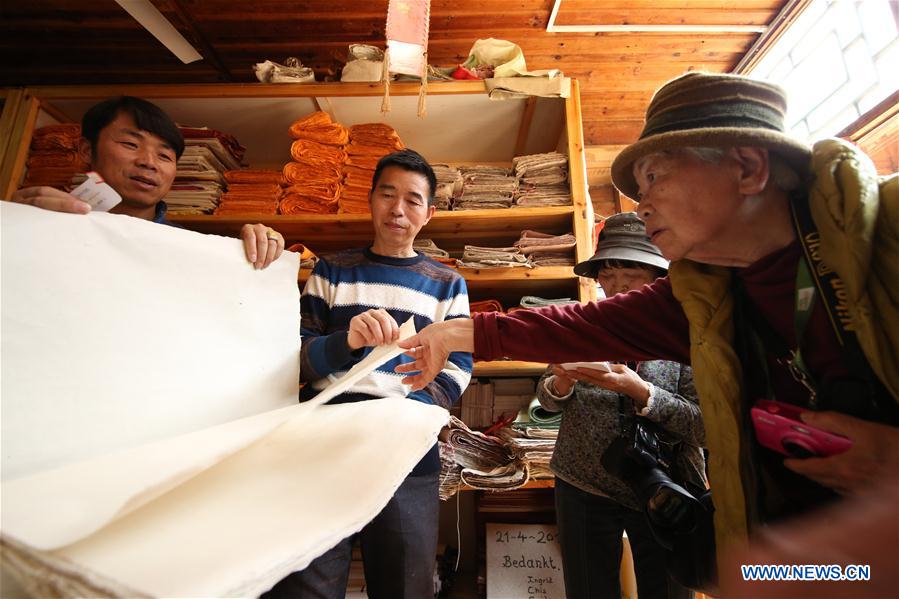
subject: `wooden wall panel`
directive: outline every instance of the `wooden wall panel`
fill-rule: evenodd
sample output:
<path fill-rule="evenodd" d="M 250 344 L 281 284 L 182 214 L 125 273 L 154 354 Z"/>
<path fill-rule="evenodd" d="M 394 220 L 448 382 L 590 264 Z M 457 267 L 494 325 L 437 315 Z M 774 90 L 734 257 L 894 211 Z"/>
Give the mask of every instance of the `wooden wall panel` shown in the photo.
<path fill-rule="evenodd" d="M 112 0 L 11 0 L 0 4 L 0 86 L 68 84 L 255 82 L 252 66 L 258 62 L 295 56 L 314 69 L 319 80 L 337 78 L 351 43 L 366 43 L 383 47 L 387 0 L 254 0 L 248 3 L 231 0 L 152 0 L 155 5 L 205 58 L 185 66 Z M 641 130 L 644 110 L 653 91 L 667 80 L 689 70 L 730 71 L 759 37 L 755 34 L 714 33 L 546 33 L 553 0 L 431 0 L 429 62 L 447 67 L 463 62 L 476 39 L 494 37 L 520 44 L 530 69 L 557 68 L 580 81 L 585 143 L 595 146 L 621 145 L 635 140 Z M 623 24 L 764 25 L 772 22 L 787 0 L 563 0 L 556 24 Z"/>

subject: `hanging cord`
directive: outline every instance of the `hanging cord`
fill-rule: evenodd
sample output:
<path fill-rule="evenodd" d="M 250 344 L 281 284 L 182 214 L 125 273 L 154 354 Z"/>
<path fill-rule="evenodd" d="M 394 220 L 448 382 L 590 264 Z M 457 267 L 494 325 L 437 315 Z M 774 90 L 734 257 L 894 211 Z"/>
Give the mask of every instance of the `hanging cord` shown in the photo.
<path fill-rule="evenodd" d="M 428 86 L 428 54 L 426 49 L 423 54 L 423 62 L 421 80 L 418 104 L 418 109 L 417 116 L 421 117 L 426 114 L 426 100 L 425 102 Z"/>
<path fill-rule="evenodd" d="M 457 491 L 456 496 L 456 522 L 457 544 L 457 557 L 454 569 L 454 573 L 458 572 L 461 556 L 461 543 L 460 520 L 460 499 L 461 493 Z"/>
<path fill-rule="evenodd" d="M 385 48 L 382 70 L 382 74 L 381 81 L 384 87 L 384 94 L 382 102 L 381 111 L 383 113 L 388 113 L 391 109 L 390 96 L 389 92 L 390 84 L 390 76 L 389 72 L 390 64 L 390 55 L 389 44 Z"/>

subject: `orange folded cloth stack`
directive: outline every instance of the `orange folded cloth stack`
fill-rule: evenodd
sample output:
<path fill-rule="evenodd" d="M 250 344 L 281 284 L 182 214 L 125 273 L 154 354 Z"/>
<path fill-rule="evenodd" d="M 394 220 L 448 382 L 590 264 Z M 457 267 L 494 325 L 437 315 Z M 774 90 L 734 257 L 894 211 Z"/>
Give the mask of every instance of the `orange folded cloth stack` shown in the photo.
<path fill-rule="evenodd" d="M 30 154 L 26 164 L 27 170 L 22 187 L 49 186 L 68 190 L 72 176 L 84 172 L 90 167 L 78 154 L 79 141 L 81 137 L 80 124 L 60 124 L 46 126 L 36 130 L 33 135 L 30 147 Z"/>
<path fill-rule="evenodd" d="M 235 184 L 267 184 L 282 185 L 284 181 L 281 171 L 258 169 L 242 169 L 240 170 L 229 170 L 224 173 L 224 177 L 230 188 Z"/>
<path fill-rule="evenodd" d="M 322 111 L 317 111 L 294 122 L 289 129 L 289 135 L 294 139 L 304 139 L 334 146 L 345 146 L 349 140 L 348 131 L 343 125 L 333 122 L 329 114 Z"/>
<path fill-rule="evenodd" d="M 388 125 L 381 123 L 369 123 L 351 126 L 349 130 L 350 143 L 346 148 L 348 157 L 343 170 L 344 178 L 344 189 L 340 196 L 338 213 L 369 213 L 368 199 L 372 178 L 379 159 L 388 154 L 405 147 L 395 130 Z"/>
<path fill-rule="evenodd" d="M 290 147 L 291 156 L 295 162 L 308 165 L 319 165 L 327 167 L 344 164 L 347 159 L 347 154 L 341 146 L 329 145 L 306 139 L 297 139 Z"/>
<path fill-rule="evenodd" d="M 256 169 L 247 169 L 243 170 L 229 170 L 224 173 L 224 178 L 228 185 L 228 191 L 223 194 L 219 205 L 215 211 L 216 215 L 257 214 L 277 214 L 282 193 L 282 175 L 279 171 Z"/>
<path fill-rule="evenodd" d="M 293 161 L 286 164 L 282 171 L 287 186 L 280 207 L 281 213 L 290 215 L 303 213 L 332 214 L 337 212 L 337 202 L 341 192 L 342 168 L 348 156 L 343 148 L 349 140 L 347 129 L 338 123 L 333 122 L 327 113 L 318 111 L 301 119 L 291 125 L 289 133 L 294 140 L 290 150 Z"/>
<path fill-rule="evenodd" d="M 280 206 L 281 214 L 292 215 L 305 213 L 322 214 L 333 214 L 337 212 L 337 203 L 341 188 L 340 183 L 335 182 L 328 184 L 304 184 L 292 185 L 285 189 Z"/>
<path fill-rule="evenodd" d="M 487 300 L 470 302 L 470 313 L 485 312 L 505 312 L 499 301 L 492 299 Z"/>

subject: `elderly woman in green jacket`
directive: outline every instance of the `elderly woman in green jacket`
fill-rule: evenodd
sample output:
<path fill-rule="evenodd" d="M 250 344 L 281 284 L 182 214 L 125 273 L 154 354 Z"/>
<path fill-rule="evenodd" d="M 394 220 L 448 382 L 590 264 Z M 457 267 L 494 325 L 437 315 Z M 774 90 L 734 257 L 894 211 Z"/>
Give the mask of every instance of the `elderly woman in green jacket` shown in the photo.
<path fill-rule="evenodd" d="M 426 329 L 402 343 L 417 359 L 401 368 L 415 388 L 431 379 L 449 351 L 474 351 L 475 359 L 509 358 L 558 362 L 612 359 L 666 359 L 691 363 L 705 423 L 719 569 L 737 567 L 721 560 L 726 546 L 744 543 L 753 527 L 803 513 L 869 487 L 896 466 L 899 449 L 899 370 L 899 177 L 879 177 L 869 158 L 842 140 L 824 140 L 811 148 L 785 134 L 786 97 L 781 87 L 741 76 L 692 72 L 663 85 L 651 101 L 641 139 L 623 150 L 612 164 L 613 183 L 624 193 L 639 200 L 638 213 L 653 241 L 672 262 L 668 276 L 637 292 L 590 304 L 517 311 L 508 315 L 486 314 Z M 802 425 L 849 439 L 851 447 L 840 454 L 788 458 L 759 444 L 751 413 L 761 399 L 773 399 L 802 410 Z"/>

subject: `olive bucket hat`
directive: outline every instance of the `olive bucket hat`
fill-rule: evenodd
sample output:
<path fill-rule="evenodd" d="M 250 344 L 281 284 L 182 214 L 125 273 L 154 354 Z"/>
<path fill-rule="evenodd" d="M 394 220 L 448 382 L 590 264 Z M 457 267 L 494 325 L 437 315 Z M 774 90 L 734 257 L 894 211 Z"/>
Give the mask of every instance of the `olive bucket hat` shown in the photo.
<path fill-rule="evenodd" d="M 633 164 L 642 157 L 657 152 L 686 147 L 725 147 L 742 146 L 763 147 L 778 154 L 803 178 L 807 177 L 812 149 L 803 142 L 785 133 L 786 93 L 780 86 L 738 75 L 697 72 L 689 72 L 665 84 L 656 91 L 646 111 L 645 124 L 639 140 L 623 149 L 612 163 L 611 172 L 613 182 L 620 191 L 631 198 L 637 198 L 638 187 L 633 174 Z"/>

